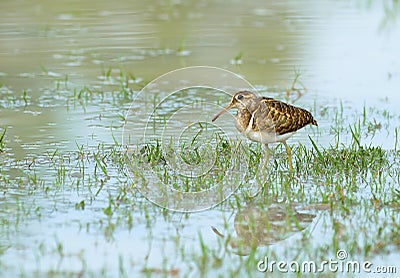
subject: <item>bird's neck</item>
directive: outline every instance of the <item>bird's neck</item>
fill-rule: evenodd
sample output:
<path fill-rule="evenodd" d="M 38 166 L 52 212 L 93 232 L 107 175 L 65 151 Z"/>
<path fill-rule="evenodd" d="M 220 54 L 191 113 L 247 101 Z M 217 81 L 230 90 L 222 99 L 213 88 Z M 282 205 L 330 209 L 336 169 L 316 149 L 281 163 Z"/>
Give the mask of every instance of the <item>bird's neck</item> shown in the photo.
<path fill-rule="evenodd" d="M 251 119 L 252 115 L 248 109 L 241 109 L 237 111 L 235 125 L 237 129 L 241 132 L 245 131 L 249 124 Z"/>

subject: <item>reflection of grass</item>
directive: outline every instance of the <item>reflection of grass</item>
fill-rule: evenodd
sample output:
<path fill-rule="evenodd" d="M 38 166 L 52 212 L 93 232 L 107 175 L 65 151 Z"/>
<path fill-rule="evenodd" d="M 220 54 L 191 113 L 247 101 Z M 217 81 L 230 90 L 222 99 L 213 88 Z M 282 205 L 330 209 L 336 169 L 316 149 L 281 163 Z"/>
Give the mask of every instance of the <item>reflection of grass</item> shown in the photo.
<path fill-rule="evenodd" d="M 7 140 L 7 151 L 1 155 L 0 176 L 1 199 L 0 206 L 0 267 L 7 272 L 8 262 L 2 258 L 15 250 L 15 242 L 18 242 L 18 253 L 28 254 L 33 249 L 39 263 L 30 267 L 40 274 L 43 270 L 53 276 L 68 274 L 75 276 L 104 276 L 116 268 L 122 273 L 131 273 L 150 276 L 155 274 L 189 276 L 195 272 L 205 276 L 215 275 L 228 276 L 257 276 L 257 262 L 267 255 L 272 259 L 282 260 L 286 258 L 303 260 L 334 259 L 338 248 L 346 249 L 351 255 L 351 259 L 371 260 L 388 252 L 397 254 L 400 249 L 399 219 L 400 199 L 400 164 L 398 115 L 394 115 L 383 109 L 368 106 L 356 113 L 341 103 L 333 107 L 315 108 L 313 112 L 321 124 L 310 138 L 300 139 L 298 144 L 293 143 L 294 175 L 288 175 L 285 150 L 279 144 L 275 150 L 275 155 L 262 175 L 258 172 L 264 152 L 262 146 L 245 141 L 241 142 L 216 138 L 211 146 L 215 149 L 215 162 L 209 174 L 186 183 L 186 179 L 177 179 L 176 188 L 188 191 L 204 190 L 218 181 L 223 181 L 232 157 L 247 159 L 247 177 L 240 181 L 242 185 L 229 200 L 210 211 L 194 214 L 176 214 L 147 202 L 127 177 L 124 153 L 115 138 L 107 143 L 78 144 L 74 150 L 61 150 L 49 145 L 45 152 L 23 160 L 14 159 L 8 144 L 18 145 Z M 305 208 L 317 217 L 302 231 L 270 246 L 260 231 L 275 232 L 278 239 L 280 231 L 263 220 L 269 204 L 278 201 L 289 207 Z M 102 102 L 106 110 L 111 106 L 130 101 L 133 93 L 126 89 L 110 94 L 85 88 L 71 92 L 68 102 L 72 114 L 76 103 L 82 103 L 87 107 Z M 131 250 L 135 260 L 117 253 L 116 265 L 101 265 L 97 268 L 87 268 L 90 254 L 102 248 L 124 245 L 134 248 L 142 241 L 148 243 L 148 250 Z M 141 148 L 141 154 L 165 182 L 171 182 L 175 173 L 167 168 L 168 147 L 163 151 L 160 142 L 154 141 Z M 67 238 L 58 237 L 55 242 L 36 234 L 29 238 L 24 232 L 38 221 L 55 234 L 70 226 L 75 236 L 94 239 L 73 253 Z M 201 136 L 197 133 L 178 149 L 188 165 L 200 165 L 207 152 L 202 148 Z M 365 144 L 365 140 L 387 135 L 393 145 L 383 148 L 378 145 Z M 4 107 L 25 106 L 24 100 L 2 95 Z M 263 188 L 256 197 L 249 197 L 245 187 L 252 182 Z M 233 248 L 240 243 L 250 246 L 245 256 L 239 256 Z M 5 150 L 5 142 L 12 128 L 0 131 L 0 149 Z M 49 259 L 57 262 L 45 269 L 40 263 Z M 126 120 L 118 109 L 113 117 L 120 122 Z M 223 236 L 213 235 L 210 226 L 216 226 Z M 77 271 L 69 270 L 69 260 L 75 260 Z M 283 228 L 300 224 L 295 221 L 285 221 Z M 156 252 L 162 263 L 154 265 L 152 258 Z M 21 264 L 21 274 L 30 271 L 29 265 Z M 248 239 L 249 232 L 260 237 Z M 193 148 L 191 152 L 182 153 L 187 147 Z M 103 72 L 111 79 L 113 73 Z M 235 218 L 240 220 L 239 227 L 234 222 Z M 320 144 L 329 140 L 330 144 Z M 68 214 L 67 220 L 62 219 Z"/>
<path fill-rule="evenodd" d="M 376 9 L 381 10 L 383 11 L 383 15 L 378 27 L 380 31 L 390 31 L 390 28 L 396 28 L 397 26 L 398 20 L 400 13 L 400 1 L 396 0 L 369 0 L 367 1 L 357 1 L 357 4 L 360 4 L 368 9 Z"/>
<path fill-rule="evenodd" d="M 400 14 L 400 1 L 396 0 L 386 0 L 382 1 L 383 4 L 384 16 L 379 26 L 380 30 L 383 30 L 397 25 L 398 18 Z"/>
<path fill-rule="evenodd" d="M 310 148 L 300 145 L 294 148 L 297 168 L 297 178 L 291 178 L 287 179 L 288 175 L 280 175 L 278 171 L 272 171 L 268 177 L 269 182 L 264 188 L 263 194 L 257 197 L 256 202 L 258 208 L 263 206 L 269 200 L 280 200 L 283 196 L 287 199 L 286 204 L 297 204 L 308 205 L 308 209 L 318 212 L 319 207 L 324 210 L 328 209 L 329 213 L 319 212 L 321 221 L 317 224 L 326 238 L 313 239 L 312 229 L 305 233 L 305 238 L 297 240 L 297 245 L 291 245 L 290 251 L 301 255 L 302 259 L 314 260 L 321 257 L 326 258 L 330 250 L 344 249 L 355 257 L 369 257 L 376 253 L 380 253 L 400 247 L 399 242 L 398 224 L 400 220 L 399 216 L 396 212 L 400 207 L 400 195 L 397 188 L 399 183 L 400 154 L 377 147 L 360 146 L 355 143 L 350 148 L 333 146 L 328 148 L 319 147 L 314 143 L 314 147 Z M 235 224 L 235 232 L 228 227 L 222 234 L 229 235 L 219 239 L 222 246 L 227 246 L 225 250 L 235 247 L 233 251 L 241 250 L 234 246 L 241 241 L 245 246 L 240 247 L 248 251 L 241 264 L 254 266 L 265 252 L 258 249 L 249 248 L 250 242 L 244 238 L 233 239 L 239 235 Z M 219 255 L 221 250 L 209 248 L 207 255 L 209 262 L 202 269 L 206 274 L 215 262 L 213 257 L 223 265 L 230 260 L 229 252 Z M 268 231 L 272 228 L 266 225 L 262 230 L 260 219 L 249 218 L 245 224 L 248 230 L 255 224 L 258 230 Z M 281 159 L 275 159 L 275 169 L 281 169 L 285 164 Z M 274 259 L 274 245 L 266 253 Z M 260 242 L 264 240 L 259 233 L 255 244 L 263 246 Z M 196 258 L 200 261 L 204 260 L 205 255 L 199 254 Z M 243 273 L 255 271 L 250 268 Z M 278 156 L 285 152 L 277 152 Z M 241 195 L 239 190 L 237 196 Z"/>
<path fill-rule="evenodd" d="M 400 207 L 398 171 L 400 160 L 399 154 L 382 148 L 359 145 L 359 139 L 357 133 L 353 131 L 354 141 L 349 147 L 340 146 L 322 147 L 310 140 L 311 148 L 303 145 L 294 146 L 293 150 L 296 173 L 295 178 L 286 174 L 286 157 L 283 149 L 277 148 L 269 173 L 257 181 L 263 184 L 263 192 L 253 200 L 246 199 L 243 192 L 240 188 L 230 200 L 217 209 L 227 210 L 231 213 L 244 213 L 247 209 L 246 202 L 255 203 L 258 210 L 264 212 L 263 206 L 272 200 L 285 198 L 287 204 L 301 204 L 315 210 L 313 214 L 318 214 L 318 207 L 328 208 L 329 213 L 322 213 L 320 227 L 328 237 L 321 240 L 308 240 L 313 237 L 311 229 L 304 230 L 305 238 L 300 237 L 291 247 L 290 252 L 298 253 L 307 258 L 312 259 L 329 256 L 331 249 L 343 248 L 355 255 L 366 256 L 399 246 L 398 224 L 400 219 L 394 212 Z M 82 223 L 87 231 L 100 230 L 108 241 L 115 241 L 117 232 L 126 229 L 133 229 L 144 222 L 149 232 L 149 240 L 158 241 L 152 234 L 158 232 L 152 228 L 159 217 L 168 223 L 173 214 L 142 201 L 139 195 L 126 180 L 119 186 L 114 186 L 118 172 L 124 168 L 121 150 L 117 146 L 105 147 L 100 145 L 94 148 L 87 149 L 82 146 L 71 154 L 66 161 L 60 152 L 49 152 L 45 160 L 51 161 L 48 171 L 58 174 L 62 168 L 63 178 L 56 178 L 57 187 L 45 189 L 47 198 L 54 201 L 57 207 L 67 206 L 58 198 L 74 188 L 84 193 L 77 202 L 71 204 L 72 208 L 87 213 L 94 210 L 93 205 L 100 202 L 102 210 L 97 214 L 98 220 Z M 255 248 L 254 244 L 260 244 L 268 240 L 255 237 L 245 257 L 237 256 L 238 243 L 245 244 L 245 238 L 240 238 L 242 232 L 237 235 L 227 222 L 227 226 L 220 228 L 224 237 L 216 237 L 218 244 L 214 245 L 204 239 L 205 234 L 199 233 L 191 236 L 192 241 L 197 242 L 198 248 L 186 251 L 187 240 L 171 234 L 162 240 L 175 247 L 163 255 L 164 264 L 158 267 L 146 266 L 138 271 L 151 275 L 155 273 L 187 273 L 178 266 L 190 262 L 196 270 L 205 275 L 220 271 L 232 275 L 256 273 L 256 263 L 266 255 L 273 256 L 273 245 L 268 250 Z M 28 218 L 38 218 L 46 212 L 37 205 L 30 205 L 25 202 L 19 202 L 18 210 L 14 211 L 15 218 L 9 218 L 7 226 L 20 225 Z M 163 169 L 164 162 L 160 144 L 156 142 L 143 148 L 142 153 L 155 168 Z M 255 175 L 255 168 L 263 161 L 256 161 L 263 156 L 263 149 L 257 145 L 242 143 L 241 151 L 234 155 L 251 155 L 255 157 L 248 172 Z M 30 197 L 38 196 L 48 183 L 43 181 L 43 177 L 33 176 L 27 172 L 27 184 L 32 185 Z M 251 214 L 253 218 L 243 220 L 250 231 L 271 231 L 263 234 L 278 233 L 270 224 L 263 229 L 253 224 L 262 225 L 261 219 L 255 214 Z M 78 255 L 68 253 L 65 242 L 60 238 L 52 254 L 61 260 L 65 257 L 72 256 L 84 261 L 84 254 Z M 232 149 L 236 146 L 233 142 L 221 140 L 216 145 L 222 166 L 225 158 L 232 154 Z M 31 166 L 31 172 L 39 176 L 36 164 Z M 120 267 L 129 273 L 129 265 L 121 263 Z M 189 221 L 192 216 L 186 214 L 184 222 Z M 116 191 L 110 195 L 110 185 Z M 39 179 L 44 183 L 37 187 Z M 382 212 L 390 217 L 381 217 Z M 178 261 L 177 265 L 171 264 Z"/>
<path fill-rule="evenodd" d="M 297 245 L 291 245 L 291 251 L 309 259 L 324 258 L 328 257 L 329 250 L 345 249 L 354 257 L 367 257 L 400 247 L 399 242 L 398 224 L 400 219 L 397 212 L 400 207 L 400 196 L 398 188 L 399 183 L 400 153 L 396 150 L 397 142 L 397 128 L 395 128 L 395 150 L 386 150 L 378 146 L 365 145 L 361 144 L 365 136 L 374 135 L 375 130 L 371 130 L 371 125 L 383 127 L 376 118 L 372 120 L 365 111 L 363 124 L 357 117 L 354 125 L 348 125 L 340 115 L 335 115 L 337 125 L 331 128 L 337 130 L 337 138 L 349 138 L 350 142 L 346 145 L 338 143 L 327 147 L 320 146 L 310 137 L 310 148 L 300 144 L 292 149 L 295 155 L 296 173 L 295 178 L 285 174 L 286 165 L 284 152 L 280 149 L 276 149 L 276 156 L 271 166 L 272 171 L 261 182 L 265 182 L 263 193 L 257 197 L 257 206 L 263 206 L 267 200 L 283 198 L 287 198 L 287 202 L 306 205 L 310 208 L 329 210 L 329 214 L 321 213 L 323 219 L 318 229 L 322 229 L 327 238 L 309 241 L 307 237 L 299 240 Z M 194 259 L 199 270 L 205 275 L 215 267 L 227 270 L 226 266 L 232 259 L 232 254 L 229 247 L 242 241 L 233 238 L 238 233 L 227 226 L 224 234 L 229 236 L 219 237 L 220 243 L 215 249 L 205 244 L 200 234 L 198 238 L 201 252 L 196 253 Z M 232 275 L 253 273 L 258 261 L 265 253 L 264 249 L 246 248 L 250 253 L 240 261 L 240 266 L 254 266 L 240 270 L 228 267 L 228 272 Z M 245 199 L 240 189 L 230 202 L 240 213 L 244 208 Z M 256 157 L 262 155 L 261 149 L 244 144 L 246 151 L 253 153 Z M 389 120 L 388 113 L 382 113 L 385 119 Z M 251 229 L 252 225 L 250 218 L 247 228 Z M 272 257 L 274 251 L 266 251 Z M 256 238 L 258 244 L 263 238 Z M 249 242 L 241 239 L 247 246 Z M 347 128 L 339 125 L 347 124 Z M 384 128 L 390 129 L 390 125 Z M 312 233 L 307 236 L 313 237 Z M 272 245 L 271 250 L 275 250 Z"/>

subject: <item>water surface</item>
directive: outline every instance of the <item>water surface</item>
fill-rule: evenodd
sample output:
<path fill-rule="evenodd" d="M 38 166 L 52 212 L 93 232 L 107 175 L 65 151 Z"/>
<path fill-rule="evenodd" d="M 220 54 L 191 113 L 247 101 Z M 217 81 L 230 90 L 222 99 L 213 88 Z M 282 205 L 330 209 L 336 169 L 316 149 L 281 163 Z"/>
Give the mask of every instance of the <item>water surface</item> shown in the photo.
<path fill-rule="evenodd" d="M 229 275 L 236 272 L 257 275 L 256 265 L 238 269 L 250 260 L 237 254 L 251 252 L 255 262 L 266 254 L 285 260 L 323 257 L 336 259 L 337 248 L 349 248 L 348 238 L 361 242 L 351 250 L 352 258 L 373 260 L 376 265 L 397 264 L 398 240 L 377 250 L 379 238 L 384 237 L 377 227 L 398 228 L 398 205 L 384 206 L 375 215 L 372 208 L 364 210 L 361 205 L 355 206 L 350 218 L 329 208 L 325 200 L 317 198 L 322 181 L 306 180 L 296 184 L 298 190 L 305 188 L 306 201 L 286 205 L 283 192 L 266 198 L 259 203 L 238 205 L 234 198 L 208 211 L 192 214 L 171 213 L 153 205 L 131 186 L 126 172 L 119 166 L 118 155 L 114 151 L 121 142 L 124 117 L 140 89 L 148 82 L 172 70 L 190 66 L 215 66 L 234 72 L 242 76 L 258 89 L 261 94 L 285 100 L 310 110 L 318 120 L 319 128 L 306 128 L 288 141 L 292 146 L 301 143 L 311 149 L 310 135 L 316 143 L 324 147 L 340 143 L 347 147 L 353 142 L 349 128 L 362 119 L 361 143 L 366 146 L 380 146 L 390 151 L 399 146 L 396 135 L 399 130 L 400 36 L 397 21 L 399 10 L 397 1 L 286 1 L 275 3 L 260 1 L 137 1 L 123 2 L 73 1 L 55 4 L 49 1 L 16 1 L 1 2 L 0 33 L 0 136 L 6 128 L 5 149 L 0 155 L 0 187 L 4 193 L 0 198 L 0 273 L 7 276 L 21 274 L 27 276 L 59 275 L 111 276 L 156 273 L 185 276 L 199 272 Z M 279 212 L 283 203 L 284 210 L 309 216 L 287 235 L 287 229 L 275 230 L 277 240 L 267 234 L 259 234 L 245 223 L 265 223 L 281 213 L 268 217 L 268 212 Z M 227 105 L 229 97 L 205 94 L 200 90 L 194 90 L 185 95 L 195 101 Z M 372 185 L 362 183 L 355 200 L 368 203 L 372 197 Z M 235 243 L 257 237 L 258 250 L 239 250 Z M 297 71 L 301 73 L 299 87 L 301 94 L 285 95 Z M 232 119 L 226 114 L 222 124 L 235 137 Z M 400 184 L 395 174 L 385 184 L 390 192 Z M 376 219 L 369 225 L 360 222 L 369 214 Z M 271 186 L 278 188 L 286 177 L 277 175 L 277 183 Z M 225 240 L 230 236 L 236 238 L 224 248 Z M 211 117 L 216 111 L 207 108 L 205 112 Z M 394 193 L 388 193 L 387 200 L 394 198 Z M 354 235 L 361 226 L 365 231 Z M 221 235 L 215 233 L 211 227 L 216 227 Z M 177 99 L 178 105 L 188 99 Z M 153 95 L 149 95 L 149 110 Z"/>

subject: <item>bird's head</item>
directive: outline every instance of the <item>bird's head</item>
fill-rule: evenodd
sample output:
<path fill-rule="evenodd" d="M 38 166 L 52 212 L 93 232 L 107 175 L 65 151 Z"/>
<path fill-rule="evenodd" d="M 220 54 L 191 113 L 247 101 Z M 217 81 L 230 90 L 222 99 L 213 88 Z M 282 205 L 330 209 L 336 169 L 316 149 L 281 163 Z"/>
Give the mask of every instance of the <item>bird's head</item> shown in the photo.
<path fill-rule="evenodd" d="M 224 113 L 233 108 L 236 108 L 240 110 L 245 109 L 249 110 L 249 112 L 254 104 L 254 100 L 258 99 L 257 95 L 249 91 L 241 91 L 234 94 L 236 95 L 233 96 L 229 105 L 224 108 L 218 113 L 214 116 L 212 120 L 213 122 L 220 116 Z"/>

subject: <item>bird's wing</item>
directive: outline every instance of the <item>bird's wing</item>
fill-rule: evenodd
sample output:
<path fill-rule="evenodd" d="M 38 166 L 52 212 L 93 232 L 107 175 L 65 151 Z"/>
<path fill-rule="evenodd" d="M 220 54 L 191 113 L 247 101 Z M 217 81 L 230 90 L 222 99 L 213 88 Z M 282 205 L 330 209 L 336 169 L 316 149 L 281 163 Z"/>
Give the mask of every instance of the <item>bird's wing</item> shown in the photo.
<path fill-rule="evenodd" d="M 255 120 L 253 124 L 253 127 L 259 130 L 265 131 L 274 132 L 279 135 L 297 131 L 308 124 L 317 124 L 310 112 L 304 109 L 290 105 L 280 101 L 270 98 L 263 97 L 260 101 L 260 106 L 254 113 Z"/>

